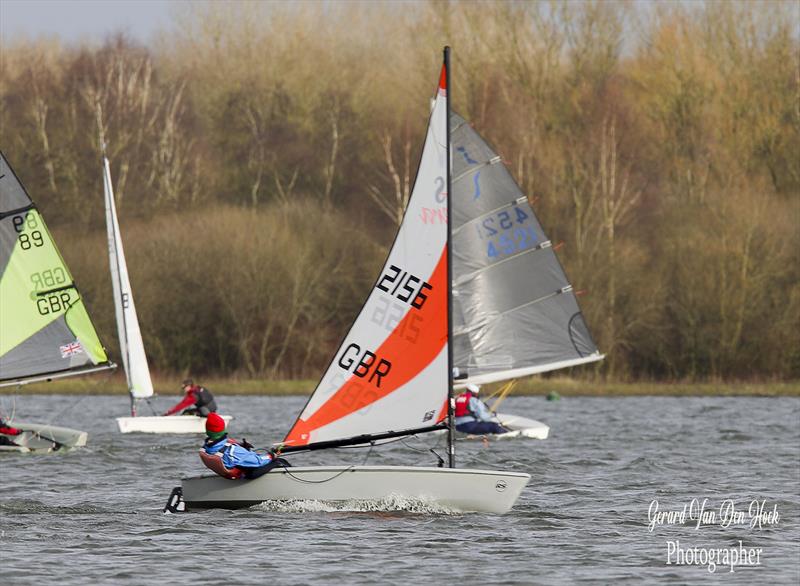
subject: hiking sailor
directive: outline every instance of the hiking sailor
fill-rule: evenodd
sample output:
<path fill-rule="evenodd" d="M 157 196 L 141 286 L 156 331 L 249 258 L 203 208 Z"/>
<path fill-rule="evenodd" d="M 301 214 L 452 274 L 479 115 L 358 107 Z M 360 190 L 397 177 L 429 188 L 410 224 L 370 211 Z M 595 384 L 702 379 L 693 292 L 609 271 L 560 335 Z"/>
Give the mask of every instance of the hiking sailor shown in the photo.
<path fill-rule="evenodd" d="M 8 436 L 17 436 L 21 434 L 23 430 L 13 427 L 9 425 L 0 417 L 0 445 L 7 445 L 14 446 L 18 445 Z"/>
<path fill-rule="evenodd" d="M 164 413 L 165 417 L 181 412 L 180 415 L 196 415 L 201 417 L 205 417 L 217 411 L 217 406 L 214 398 L 211 392 L 207 389 L 199 385 L 195 385 L 192 379 L 185 379 L 182 384 L 182 388 L 185 395 L 183 399 L 173 407 Z"/>
<path fill-rule="evenodd" d="M 509 431 L 494 420 L 495 416 L 483 401 L 478 396 L 481 389 L 476 385 L 471 383 L 466 386 L 465 392 L 457 397 L 455 403 L 455 422 L 457 431 L 471 435 L 494 434 L 501 434 Z"/>
<path fill-rule="evenodd" d="M 233 479 L 239 478 L 254 479 L 260 477 L 276 466 L 289 466 L 288 462 L 271 454 L 262 455 L 255 452 L 252 446 L 244 439 L 240 442 L 228 437 L 225 427 L 225 422 L 223 418 L 215 413 L 210 413 L 206 421 L 206 439 L 200 453 L 201 460 L 210 469 L 222 477 Z"/>

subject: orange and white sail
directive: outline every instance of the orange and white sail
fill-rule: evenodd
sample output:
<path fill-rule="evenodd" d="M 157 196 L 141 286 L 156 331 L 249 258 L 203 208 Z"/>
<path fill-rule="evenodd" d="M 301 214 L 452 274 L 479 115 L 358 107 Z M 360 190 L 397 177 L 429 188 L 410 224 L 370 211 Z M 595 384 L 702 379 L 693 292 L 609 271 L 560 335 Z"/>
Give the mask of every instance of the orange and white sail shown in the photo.
<path fill-rule="evenodd" d="M 442 410 L 448 395 L 449 373 L 448 349 L 447 164 L 447 103 L 446 72 L 443 66 L 430 119 L 418 173 L 402 223 L 387 259 L 374 286 L 356 319 L 304 409 L 284 440 L 285 445 L 298 446 L 359 436 L 417 429 L 435 425 L 443 416 Z"/>

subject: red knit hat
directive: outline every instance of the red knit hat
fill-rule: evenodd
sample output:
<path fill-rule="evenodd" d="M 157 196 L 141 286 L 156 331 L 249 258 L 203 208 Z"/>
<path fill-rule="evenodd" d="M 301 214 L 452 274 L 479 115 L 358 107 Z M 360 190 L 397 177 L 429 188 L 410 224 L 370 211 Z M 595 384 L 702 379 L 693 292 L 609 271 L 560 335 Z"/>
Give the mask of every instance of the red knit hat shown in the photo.
<path fill-rule="evenodd" d="M 223 418 L 216 413 L 211 412 L 208 416 L 206 420 L 205 428 L 207 433 L 217 433 L 225 431 L 225 422 Z"/>

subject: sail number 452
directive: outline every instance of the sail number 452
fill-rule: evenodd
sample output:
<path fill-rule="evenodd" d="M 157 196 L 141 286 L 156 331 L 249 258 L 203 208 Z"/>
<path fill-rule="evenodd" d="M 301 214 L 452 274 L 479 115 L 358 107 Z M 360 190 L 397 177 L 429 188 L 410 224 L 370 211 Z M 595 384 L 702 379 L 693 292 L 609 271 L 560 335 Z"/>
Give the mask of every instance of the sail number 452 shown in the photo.
<path fill-rule="evenodd" d="M 41 231 L 37 229 L 38 225 L 37 215 L 32 214 L 14 216 L 12 221 L 15 231 L 19 234 L 18 238 L 21 250 L 28 250 L 34 247 L 40 247 L 44 245 L 44 240 Z M 31 231 L 28 234 L 26 228 Z"/>
<path fill-rule="evenodd" d="M 427 298 L 426 292 L 432 290 L 432 286 L 414 275 L 394 265 L 390 265 L 389 269 L 379 280 L 376 287 L 381 290 L 388 293 L 401 301 L 408 303 L 413 307 L 420 310 Z"/>

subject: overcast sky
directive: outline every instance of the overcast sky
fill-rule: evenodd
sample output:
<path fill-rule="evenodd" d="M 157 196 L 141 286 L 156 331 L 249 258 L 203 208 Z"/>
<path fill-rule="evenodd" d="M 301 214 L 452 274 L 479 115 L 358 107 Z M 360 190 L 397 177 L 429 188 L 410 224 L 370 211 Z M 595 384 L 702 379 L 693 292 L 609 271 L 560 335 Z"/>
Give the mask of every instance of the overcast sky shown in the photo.
<path fill-rule="evenodd" d="M 111 33 L 122 31 L 142 42 L 147 42 L 157 30 L 169 28 L 171 20 L 172 5 L 188 0 L 0 0 L 0 34 L 4 43 L 19 37 L 36 38 L 42 36 L 57 36 L 68 42 L 84 40 L 101 41 Z"/>

